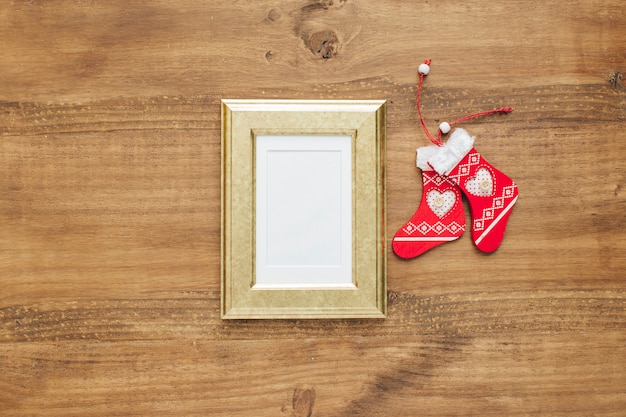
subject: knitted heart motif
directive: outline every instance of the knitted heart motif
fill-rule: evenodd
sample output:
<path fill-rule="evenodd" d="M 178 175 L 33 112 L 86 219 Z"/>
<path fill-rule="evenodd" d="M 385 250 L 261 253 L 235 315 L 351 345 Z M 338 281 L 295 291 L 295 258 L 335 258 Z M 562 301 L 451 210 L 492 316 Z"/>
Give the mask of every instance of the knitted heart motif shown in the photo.
<path fill-rule="evenodd" d="M 443 193 L 436 190 L 431 190 L 427 193 L 426 200 L 428 205 L 431 210 L 440 218 L 444 217 L 452 208 L 456 201 L 456 195 L 454 191 L 448 190 L 444 191 Z"/>
<path fill-rule="evenodd" d="M 476 172 L 475 178 L 469 178 L 465 183 L 465 187 L 468 192 L 474 196 L 487 197 L 493 195 L 494 184 L 493 177 L 491 173 L 488 169 L 484 168 L 479 168 Z"/>

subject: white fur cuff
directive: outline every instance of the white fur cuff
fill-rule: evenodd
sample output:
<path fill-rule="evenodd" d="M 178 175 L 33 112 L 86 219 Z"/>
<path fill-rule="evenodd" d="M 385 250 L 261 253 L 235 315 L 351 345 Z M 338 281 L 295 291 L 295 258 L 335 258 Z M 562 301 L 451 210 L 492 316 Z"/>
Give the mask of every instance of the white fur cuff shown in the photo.
<path fill-rule="evenodd" d="M 441 175 L 447 175 L 468 153 L 473 147 L 475 137 L 470 137 L 465 129 L 457 128 L 452 134 L 448 140 L 443 146 L 438 148 L 436 153 L 428 159 L 427 163 L 436 171 Z"/>
<path fill-rule="evenodd" d="M 428 165 L 428 160 L 435 155 L 438 151 L 440 147 L 433 145 L 427 146 L 418 148 L 417 151 L 416 162 L 416 166 L 422 170 L 426 171 L 430 171 L 434 170 Z"/>

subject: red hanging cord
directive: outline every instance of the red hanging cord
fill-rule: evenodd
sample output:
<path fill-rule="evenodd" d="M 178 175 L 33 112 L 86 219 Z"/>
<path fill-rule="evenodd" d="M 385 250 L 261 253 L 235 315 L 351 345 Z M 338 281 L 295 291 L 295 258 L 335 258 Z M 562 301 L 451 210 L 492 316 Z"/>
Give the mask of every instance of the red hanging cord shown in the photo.
<path fill-rule="evenodd" d="M 424 78 L 428 74 L 431 61 L 431 59 L 427 59 L 420 67 L 418 71 L 420 76 L 419 79 L 416 100 L 416 105 L 422 127 L 426 135 L 436 146 L 443 146 L 442 135 L 443 133 L 439 127 L 437 137 L 438 138 L 434 138 L 427 128 L 421 110 L 421 90 Z M 480 112 L 464 116 L 448 124 L 451 126 L 475 118 L 495 114 L 500 114 L 509 113 L 514 110 L 510 107 L 506 107 L 497 109 Z"/>
<path fill-rule="evenodd" d="M 489 115 L 494 114 L 503 114 L 512 112 L 514 108 L 508 107 L 502 108 L 486 111 L 476 113 L 465 116 L 458 119 L 454 121 L 449 123 L 450 126 L 475 118 Z M 438 143 L 442 143 L 441 137 L 443 132 L 439 129 L 438 131 L 437 140 Z"/>
<path fill-rule="evenodd" d="M 424 78 L 426 74 L 427 76 L 428 67 L 426 73 L 419 70 L 419 79 L 416 100 L 416 105 L 421 125 L 427 137 L 435 144 L 441 147 L 443 144 L 440 138 L 436 139 L 432 136 L 427 127 L 424 120 L 421 110 L 421 90 Z M 429 67 L 432 60 L 428 59 L 424 61 L 425 65 Z"/>

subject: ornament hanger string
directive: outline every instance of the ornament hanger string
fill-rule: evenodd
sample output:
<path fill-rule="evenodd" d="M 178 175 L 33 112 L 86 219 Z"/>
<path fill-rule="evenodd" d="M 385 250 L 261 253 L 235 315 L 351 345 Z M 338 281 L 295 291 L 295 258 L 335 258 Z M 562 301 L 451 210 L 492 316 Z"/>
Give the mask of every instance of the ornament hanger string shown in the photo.
<path fill-rule="evenodd" d="M 430 69 L 431 59 L 427 59 L 418 68 L 419 77 L 416 101 L 416 105 L 421 125 L 426 135 L 432 142 L 438 146 L 443 146 L 442 135 L 448 133 L 453 125 L 475 118 L 495 114 L 500 114 L 509 113 L 513 111 L 512 107 L 507 107 L 486 111 L 476 113 L 464 116 L 450 123 L 444 122 L 440 124 L 436 138 L 431 134 L 426 125 L 421 110 L 421 92 L 422 86 L 425 76 L 429 74 Z"/>

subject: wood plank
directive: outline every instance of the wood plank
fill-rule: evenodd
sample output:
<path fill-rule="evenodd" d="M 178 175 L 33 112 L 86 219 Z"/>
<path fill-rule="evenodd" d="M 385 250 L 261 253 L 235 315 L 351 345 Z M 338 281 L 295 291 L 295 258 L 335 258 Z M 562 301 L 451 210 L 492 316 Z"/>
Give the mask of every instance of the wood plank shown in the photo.
<path fill-rule="evenodd" d="M 100 300 L 94 297 L 84 300 L 52 301 L 6 307 L 1 310 L 4 325 L 0 330 L 0 341 L 14 343 L 44 341 L 83 340 L 100 341 L 167 340 L 182 337 L 193 337 L 199 340 L 262 340 L 266 338 L 285 339 L 296 337 L 334 336 L 409 337 L 413 335 L 444 335 L 466 337 L 481 335 L 503 336 L 523 332 L 528 335 L 550 332 L 586 332 L 599 329 L 620 330 L 626 326 L 626 291 L 598 288 L 594 290 L 535 290 L 440 293 L 435 296 L 418 296 L 405 292 L 389 292 L 389 318 L 382 320 L 269 320 L 265 321 L 247 320 L 224 322 L 219 319 L 219 292 L 173 292 L 156 291 L 136 298 Z"/>
<path fill-rule="evenodd" d="M 620 415 L 626 405 L 625 380 L 621 364 L 626 354 L 623 331 L 580 334 L 543 334 L 529 338 L 519 333 L 503 338 L 482 337 L 454 338 L 407 336 L 402 339 L 367 337 L 320 337 L 279 340 L 268 338 L 245 342 L 234 340 L 210 342 L 188 338 L 167 342 L 32 343 L 9 349 L 3 344 L 1 360 L 6 363 L 0 398 L 2 403 L 19 409 L 20 415 L 37 414 L 44 410 L 50 415 L 81 415 L 88 409 L 91 415 L 135 415 L 185 411 L 188 415 L 249 416 L 252 409 L 260 415 L 309 415 L 361 415 L 383 416 L 395 409 L 428 416 L 467 414 L 502 415 L 550 414 L 559 416 L 592 414 Z M 293 398 L 307 390 L 309 401 L 299 405 Z"/>

